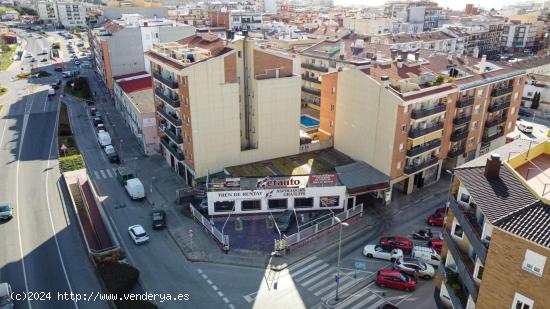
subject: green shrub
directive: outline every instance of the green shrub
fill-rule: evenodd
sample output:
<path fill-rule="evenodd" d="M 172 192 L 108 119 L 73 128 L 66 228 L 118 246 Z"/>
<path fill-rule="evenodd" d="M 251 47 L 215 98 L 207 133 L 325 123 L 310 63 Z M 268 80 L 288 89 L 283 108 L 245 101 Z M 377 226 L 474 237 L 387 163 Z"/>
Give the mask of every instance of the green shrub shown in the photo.
<path fill-rule="evenodd" d="M 59 160 L 60 164 L 60 168 L 61 172 L 65 172 L 72 171 L 80 169 L 83 169 L 85 166 L 84 160 L 80 154 L 76 154 L 68 156 L 62 157 L 61 156 Z"/>
<path fill-rule="evenodd" d="M 97 267 L 98 272 L 104 283 L 108 293 L 117 294 L 125 293 L 131 290 L 135 286 L 138 281 L 139 276 L 139 272 L 137 269 L 130 265 L 122 263 L 105 263 L 101 264 L 98 264 Z"/>

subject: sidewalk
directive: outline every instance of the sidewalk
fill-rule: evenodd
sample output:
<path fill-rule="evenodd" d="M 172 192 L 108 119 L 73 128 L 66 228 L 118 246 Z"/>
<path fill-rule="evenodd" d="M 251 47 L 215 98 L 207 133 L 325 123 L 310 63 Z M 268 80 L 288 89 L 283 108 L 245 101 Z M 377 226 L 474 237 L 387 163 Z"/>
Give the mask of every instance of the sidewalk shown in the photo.
<path fill-rule="evenodd" d="M 144 156 L 131 132 L 122 119 L 105 89 L 99 82 L 95 75 L 86 74 L 89 78 L 92 91 L 96 91 L 96 108 L 103 113 L 108 130 L 112 135 L 114 141 L 124 141 L 116 144 L 124 163 L 134 169 L 146 188 L 146 197 L 149 207 L 166 210 L 168 231 L 187 259 L 194 262 L 204 262 L 261 268 L 269 267 L 275 270 L 282 269 L 314 253 L 337 243 L 339 234 L 334 232 L 324 235 L 319 239 L 299 249 L 292 249 L 285 257 L 271 257 L 264 253 L 234 249 L 225 254 L 211 236 L 206 231 L 202 230 L 201 225 L 183 213 L 183 206 L 175 204 L 176 196 L 175 191 L 186 186 L 181 178 L 175 174 L 160 155 Z M 449 183 L 444 174 L 442 180 L 420 191 L 407 196 L 403 195 L 397 195 L 389 207 L 371 207 L 367 206 L 362 218 L 352 223 L 350 228 L 343 231 L 343 243 L 352 239 L 372 229 L 382 218 L 394 215 L 410 207 L 422 207 L 422 203 L 429 199 L 446 197 Z"/>

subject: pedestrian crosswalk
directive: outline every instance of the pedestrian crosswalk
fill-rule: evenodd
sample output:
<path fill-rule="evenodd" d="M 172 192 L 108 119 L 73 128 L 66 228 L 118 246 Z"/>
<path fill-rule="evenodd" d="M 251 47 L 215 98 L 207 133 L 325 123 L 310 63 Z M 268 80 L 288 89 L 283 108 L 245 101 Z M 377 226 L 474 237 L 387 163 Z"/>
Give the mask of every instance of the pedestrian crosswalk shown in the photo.
<path fill-rule="evenodd" d="M 295 285 L 307 290 L 314 295 L 320 298 L 322 303 L 327 303 L 327 301 L 335 298 L 336 282 L 337 269 L 316 256 L 313 255 L 297 263 L 292 265 L 287 269 L 288 273 Z M 368 288 L 375 283 L 371 282 L 367 287 L 362 289 L 353 295 L 344 299 L 333 308 L 337 309 L 377 309 L 388 301 L 383 296 Z M 346 269 L 344 270 L 340 269 L 339 286 L 340 296 L 359 282 L 361 279 L 371 280 L 364 276 L 359 277 L 355 277 L 353 271 Z M 257 292 L 243 296 L 248 303 L 252 303 L 258 295 Z"/>
<path fill-rule="evenodd" d="M 96 180 L 100 180 L 104 179 L 111 178 L 115 177 L 116 173 L 116 168 L 107 168 L 109 169 L 93 170 L 92 172 L 93 176 Z"/>

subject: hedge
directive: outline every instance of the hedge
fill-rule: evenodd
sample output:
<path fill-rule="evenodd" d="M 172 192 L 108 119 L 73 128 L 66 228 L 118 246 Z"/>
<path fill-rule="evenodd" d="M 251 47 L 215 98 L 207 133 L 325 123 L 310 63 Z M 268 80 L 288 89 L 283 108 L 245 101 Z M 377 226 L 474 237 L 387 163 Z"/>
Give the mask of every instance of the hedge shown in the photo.
<path fill-rule="evenodd" d="M 124 263 L 120 263 L 108 263 L 98 264 L 97 267 L 98 272 L 104 283 L 108 293 L 115 294 L 120 294 L 125 293 L 129 291 L 137 284 L 139 276 L 139 271 L 132 266 Z"/>
<path fill-rule="evenodd" d="M 77 154 L 58 158 L 59 159 L 60 163 L 60 168 L 61 172 L 65 172 L 72 171 L 85 168 L 85 164 L 81 154 Z"/>

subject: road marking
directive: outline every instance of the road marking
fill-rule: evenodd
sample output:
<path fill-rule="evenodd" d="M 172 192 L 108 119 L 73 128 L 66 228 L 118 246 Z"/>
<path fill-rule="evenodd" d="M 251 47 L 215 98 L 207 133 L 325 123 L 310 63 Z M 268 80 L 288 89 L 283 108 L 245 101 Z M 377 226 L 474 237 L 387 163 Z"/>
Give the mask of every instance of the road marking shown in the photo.
<path fill-rule="evenodd" d="M 209 285 L 212 285 L 214 283 L 209 279 L 207 280 L 206 280 Z"/>
<path fill-rule="evenodd" d="M 367 309 L 374 309 L 379 308 L 379 306 L 383 304 L 384 302 L 385 304 L 385 300 L 384 299 L 380 299 L 379 301 L 369 306 Z"/>
<path fill-rule="evenodd" d="M 377 298 L 377 295 L 373 294 L 372 294 L 360 302 L 356 304 L 352 307 L 349 309 L 357 309 L 362 308 L 370 302 L 376 298 Z M 340 307 L 337 307 L 337 309 L 340 309 Z M 344 305 L 348 305 L 346 304 L 341 304 Z"/>
<path fill-rule="evenodd" d="M 207 275 L 203 273 L 202 276 L 202 278 L 206 280 L 207 278 L 208 280 L 208 276 Z"/>
<path fill-rule="evenodd" d="M 319 264 L 323 262 L 322 260 L 316 260 L 316 261 L 293 273 L 291 273 L 291 275 L 293 278 L 296 277 L 302 273 Z"/>
<path fill-rule="evenodd" d="M 117 168 L 112 168 L 113 175 L 116 175 Z"/>
<path fill-rule="evenodd" d="M 223 297 L 223 301 L 227 304 L 229 303 L 229 301 L 227 297 Z"/>
<path fill-rule="evenodd" d="M 218 289 L 219 288 L 215 285 L 213 285 L 211 286 L 214 291 L 217 291 Z"/>
<path fill-rule="evenodd" d="M 334 271 L 334 269 L 332 268 L 330 268 L 326 270 L 309 279 L 309 280 L 303 283 L 302 282 L 302 286 L 306 287 L 310 284 L 323 277 L 324 276 L 328 276 L 329 274 L 330 273 Z"/>
<path fill-rule="evenodd" d="M 94 177 L 98 180 L 100 180 L 101 179 L 99 173 L 95 170 L 92 172 L 94 173 Z"/>
<path fill-rule="evenodd" d="M 220 291 L 217 292 L 217 293 L 220 297 L 224 297 L 224 294 Z"/>
<path fill-rule="evenodd" d="M 328 282 L 329 283 L 329 287 L 336 284 L 335 283 L 334 277 L 328 277 L 320 281 L 314 285 L 309 287 L 308 290 L 309 290 L 316 293 L 320 291 L 317 289 L 324 285 Z M 341 283 L 343 283 L 343 281 L 350 279 L 346 277 L 341 277 L 340 282 Z"/>
<path fill-rule="evenodd" d="M 235 309 L 235 306 L 231 304 L 228 305 L 230 309 Z"/>
<path fill-rule="evenodd" d="M 253 295 L 257 295 L 258 292 L 256 292 L 243 296 L 248 303 L 251 303 L 256 297 L 257 296 L 252 297 Z"/>
<path fill-rule="evenodd" d="M 110 170 L 108 168 L 106 171 L 108 175 L 109 178 L 112 178 L 112 175 Z"/>
<path fill-rule="evenodd" d="M 311 275 L 316 274 L 317 272 L 322 270 L 330 266 L 326 263 L 311 271 L 306 273 L 299 278 L 298 278 L 294 281 L 299 282 L 300 282 L 304 280 Z"/>
<path fill-rule="evenodd" d="M 202 274 L 203 271 L 201 269 L 197 269 L 197 272 L 200 274 Z"/>
<path fill-rule="evenodd" d="M 104 171 L 105 170 L 100 170 L 101 175 L 103 178 L 104 179 L 108 178 L 107 177 Z"/>
<path fill-rule="evenodd" d="M 312 260 L 316 258 L 316 256 L 311 256 L 301 261 L 296 264 L 290 266 L 288 269 L 289 272 L 292 271 L 298 267 L 302 266 L 302 265 L 307 263 Z"/>
<path fill-rule="evenodd" d="M 339 289 L 340 291 L 344 291 L 348 288 L 357 283 L 353 280 L 350 280 L 350 281 L 343 285 L 340 285 Z M 322 297 L 322 300 L 326 300 L 334 297 L 335 296 L 335 292 L 331 292 L 331 293 Z"/>

